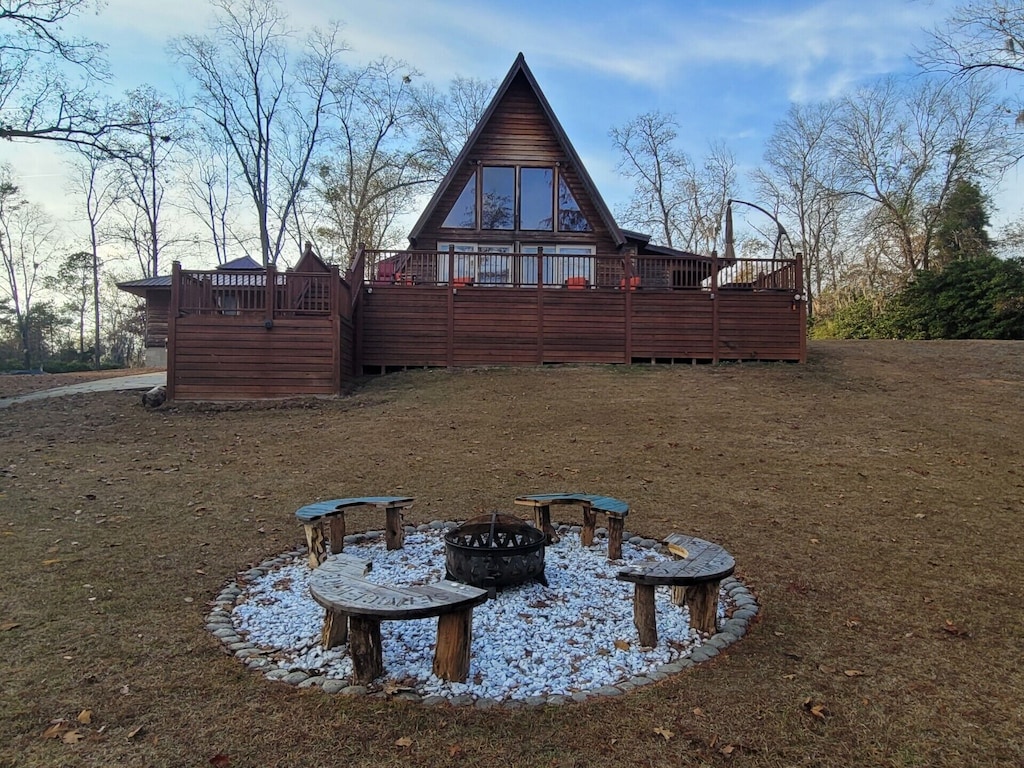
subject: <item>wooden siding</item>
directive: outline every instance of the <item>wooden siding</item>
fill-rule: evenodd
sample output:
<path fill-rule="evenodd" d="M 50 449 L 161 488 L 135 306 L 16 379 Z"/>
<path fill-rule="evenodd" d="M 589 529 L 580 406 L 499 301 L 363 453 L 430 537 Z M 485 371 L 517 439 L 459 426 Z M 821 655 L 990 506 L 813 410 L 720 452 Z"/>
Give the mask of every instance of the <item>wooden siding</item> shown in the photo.
<path fill-rule="evenodd" d="M 310 317 L 275 320 L 271 330 L 267 330 L 262 318 L 192 315 L 177 319 L 174 355 L 174 400 L 223 400 L 282 397 L 304 394 L 334 394 L 337 390 L 334 354 L 334 338 L 340 335 L 340 330 L 330 317 Z"/>
<path fill-rule="evenodd" d="M 169 309 L 170 305 L 170 292 L 165 289 L 161 291 L 148 291 L 146 298 L 146 315 L 145 344 L 147 348 L 153 347 L 162 348 L 167 345 Z"/>

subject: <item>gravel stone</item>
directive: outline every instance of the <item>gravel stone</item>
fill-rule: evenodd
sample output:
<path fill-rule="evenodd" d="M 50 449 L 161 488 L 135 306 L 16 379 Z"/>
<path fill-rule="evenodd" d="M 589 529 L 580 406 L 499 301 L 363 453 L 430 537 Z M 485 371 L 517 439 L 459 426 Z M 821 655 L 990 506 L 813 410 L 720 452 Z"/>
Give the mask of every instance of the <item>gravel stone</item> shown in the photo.
<path fill-rule="evenodd" d="M 548 697 L 547 704 L 553 706 L 560 706 L 565 704 L 568 700 L 565 696 L 556 694 Z"/>
<path fill-rule="evenodd" d="M 653 681 L 650 677 L 642 676 L 636 676 L 631 678 L 630 678 L 628 682 L 635 687 L 639 687 L 651 684 Z"/>
<path fill-rule="evenodd" d="M 358 685 L 348 685 L 340 690 L 339 693 L 346 696 L 357 696 L 366 695 L 367 691 L 366 686 Z"/>
<path fill-rule="evenodd" d="M 494 708 L 500 705 L 500 702 L 491 698 L 484 697 L 476 700 L 473 706 L 477 709 L 485 710 Z M 429 697 L 432 698 L 438 698 L 444 700 L 443 697 Z"/>
<path fill-rule="evenodd" d="M 280 679 L 284 682 L 291 685 L 298 685 L 310 677 L 304 672 L 299 671 L 289 672 L 291 673 Z"/>
<path fill-rule="evenodd" d="M 591 697 L 591 693 L 587 691 L 579 691 L 574 693 L 573 693 L 571 697 L 574 702 L 580 703 L 585 701 Z"/>
<path fill-rule="evenodd" d="M 547 697 L 543 696 L 530 696 L 524 699 L 525 705 L 528 707 L 537 707 L 544 706 L 547 702 Z"/>
<path fill-rule="evenodd" d="M 613 697 L 622 695 L 623 691 L 619 688 L 614 686 L 603 686 L 592 692 L 597 695 L 604 696 Z"/>
<path fill-rule="evenodd" d="M 336 694 L 342 691 L 347 685 L 347 681 L 332 679 L 328 679 L 323 682 L 322 689 L 325 693 L 332 694 Z"/>
<path fill-rule="evenodd" d="M 426 706 L 436 706 L 448 703 L 449 700 L 445 697 L 437 695 L 431 695 L 423 698 L 421 703 Z"/>
<path fill-rule="evenodd" d="M 457 706 L 461 707 L 466 706 L 472 706 L 474 703 L 474 697 L 469 694 L 460 694 L 453 697 L 449 700 L 452 706 Z"/>
<path fill-rule="evenodd" d="M 289 674 L 288 670 L 280 668 L 275 668 L 267 673 L 266 676 L 268 679 L 277 681 L 282 679 Z"/>
<path fill-rule="evenodd" d="M 307 688 L 316 687 L 322 685 L 327 679 L 323 676 L 314 676 L 306 679 L 299 683 L 298 687 L 303 689 Z"/>

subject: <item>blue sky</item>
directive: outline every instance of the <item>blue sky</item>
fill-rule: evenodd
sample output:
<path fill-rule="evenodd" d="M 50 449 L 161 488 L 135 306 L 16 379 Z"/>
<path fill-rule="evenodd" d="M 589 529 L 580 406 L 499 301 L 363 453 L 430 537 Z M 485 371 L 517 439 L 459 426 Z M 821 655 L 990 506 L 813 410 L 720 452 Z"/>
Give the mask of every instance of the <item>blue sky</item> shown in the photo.
<path fill-rule="evenodd" d="M 724 140 L 740 161 L 741 182 L 761 159 L 765 141 L 792 101 L 806 102 L 834 96 L 888 73 L 912 73 L 914 47 L 925 42 L 926 30 L 946 18 L 953 0 L 733 0 L 726 2 L 650 0 L 519 0 L 515 3 L 486 0 L 288 0 L 285 6 L 295 27 L 306 28 L 336 19 L 344 21 L 349 63 L 359 64 L 383 54 L 401 58 L 443 88 L 455 74 L 500 80 L 521 50 L 608 204 L 615 210 L 629 196 L 630 186 L 616 171 L 608 130 L 637 114 L 656 109 L 679 115 L 681 147 L 696 159 L 703 155 L 710 141 Z M 211 14 L 206 0 L 178 0 L 158 4 L 148 0 L 108 0 L 98 15 L 77 21 L 73 31 L 107 44 L 116 93 L 147 83 L 170 93 L 183 78 L 167 56 L 167 41 L 174 35 L 203 32 Z M 60 214 L 62 203 L 59 154 L 44 146 L 7 145 L 0 148 L 0 158 L 13 164 L 25 190 Z M 997 198 L 996 224 L 1018 217 L 1024 204 L 1019 175 L 1011 172 Z"/>

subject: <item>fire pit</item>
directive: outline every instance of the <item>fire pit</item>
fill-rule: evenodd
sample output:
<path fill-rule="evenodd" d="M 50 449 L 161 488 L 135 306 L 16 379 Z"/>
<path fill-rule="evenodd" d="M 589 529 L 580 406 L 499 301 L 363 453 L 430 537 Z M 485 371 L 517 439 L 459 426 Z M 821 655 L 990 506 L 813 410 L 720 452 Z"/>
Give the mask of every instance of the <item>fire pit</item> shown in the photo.
<path fill-rule="evenodd" d="M 533 579 L 547 586 L 544 569 L 546 534 L 515 516 L 495 512 L 470 519 L 445 534 L 447 578 L 490 590 L 493 594 L 498 588 L 518 584 Z"/>

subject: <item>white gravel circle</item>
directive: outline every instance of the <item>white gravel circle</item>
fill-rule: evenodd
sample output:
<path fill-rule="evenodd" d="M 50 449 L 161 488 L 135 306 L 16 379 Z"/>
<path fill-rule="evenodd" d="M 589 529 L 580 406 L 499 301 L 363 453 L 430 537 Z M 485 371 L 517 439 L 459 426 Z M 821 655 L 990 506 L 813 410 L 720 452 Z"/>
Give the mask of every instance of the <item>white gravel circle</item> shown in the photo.
<path fill-rule="evenodd" d="M 656 601 L 659 642 L 655 648 L 639 648 L 633 620 L 633 585 L 614 579 L 620 567 L 667 559 L 662 553 L 623 542 L 623 560 L 608 562 L 606 540 L 584 549 L 576 532 L 565 532 L 559 542 L 547 547 L 545 556 L 547 587 L 534 582 L 506 589 L 474 610 L 470 671 L 466 684 L 437 679 L 431 672 L 437 619 L 381 622 L 385 676 L 377 684 L 406 687 L 421 696 L 462 697 L 468 695 L 476 699 L 511 700 L 574 694 L 619 684 L 655 673 L 659 667 L 689 655 L 703 641 L 697 632 L 690 630 L 687 610 L 671 604 L 669 588 L 657 588 Z M 309 567 L 301 557 L 244 584 L 231 614 L 231 625 L 275 667 L 329 680 L 348 680 L 353 672 L 347 645 L 324 651 L 319 642 L 324 612 L 308 592 Z M 382 539 L 346 545 L 345 552 L 374 562 L 368 580 L 399 585 L 426 584 L 444 579 L 444 541 L 441 529 L 407 533 L 403 549 L 388 552 Z M 734 606 L 724 590 L 719 605 L 720 616 Z"/>

